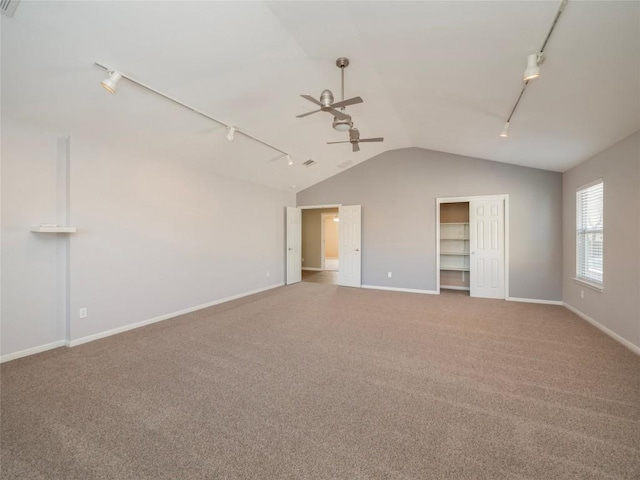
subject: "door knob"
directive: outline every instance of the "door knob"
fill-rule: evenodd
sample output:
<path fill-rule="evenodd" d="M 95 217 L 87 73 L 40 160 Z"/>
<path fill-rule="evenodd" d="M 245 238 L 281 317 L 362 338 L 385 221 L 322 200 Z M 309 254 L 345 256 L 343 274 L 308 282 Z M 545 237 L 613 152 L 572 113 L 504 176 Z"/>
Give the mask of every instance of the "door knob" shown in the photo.
<path fill-rule="evenodd" d="M 358 252 L 359 252 L 359 249 L 356 248 L 355 251 Z"/>
<path fill-rule="evenodd" d="M 293 251 L 293 248 L 288 248 L 289 251 Z"/>

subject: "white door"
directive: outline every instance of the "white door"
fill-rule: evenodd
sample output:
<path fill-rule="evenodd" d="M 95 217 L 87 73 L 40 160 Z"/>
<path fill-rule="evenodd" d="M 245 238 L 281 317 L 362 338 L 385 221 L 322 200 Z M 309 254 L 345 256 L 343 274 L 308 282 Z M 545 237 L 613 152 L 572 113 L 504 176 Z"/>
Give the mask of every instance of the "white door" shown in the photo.
<path fill-rule="evenodd" d="M 361 287 L 361 205 L 343 206 L 339 207 L 339 263 L 338 284 L 344 286 L 357 287 Z"/>
<path fill-rule="evenodd" d="M 470 202 L 470 296 L 475 297 L 496 298 L 505 299 L 505 258 L 504 235 L 504 200 L 500 198 L 492 199 L 474 200 Z"/>
<path fill-rule="evenodd" d="M 287 252 L 287 256 L 286 260 L 287 264 L 286 284 L 296 283 L 301 281 L 301 237 L 302 233 L 301 228 L 301 209 L 297 208 L 287 207 L 286 216 L 286 230 L 287 240 L 286 244 Z"/>

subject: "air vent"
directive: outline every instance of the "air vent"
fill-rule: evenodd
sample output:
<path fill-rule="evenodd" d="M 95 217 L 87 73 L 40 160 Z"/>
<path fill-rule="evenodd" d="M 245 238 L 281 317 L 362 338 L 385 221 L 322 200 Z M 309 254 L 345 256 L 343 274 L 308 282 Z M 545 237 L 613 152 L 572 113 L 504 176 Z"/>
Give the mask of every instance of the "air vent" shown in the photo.
<path fill-rule="evenodd" d="M 13 16 L 16 9 L 20 0 L 0 0 L 0 12 L 4 15 L 11 17 Z"/>
<path fill-rule="evenodd" d="M 352 160 L 348 160 L 336 166 L 339 167 L 337 168 L 344 169 L 352 165 L 354 165 L 355 162 Z"/>
<path fill-rule="evenodd" d="M 303 161 L 303 165 L 309 167 L 317 163 L 314 160 L 310 159 L 304 162 Z"/>

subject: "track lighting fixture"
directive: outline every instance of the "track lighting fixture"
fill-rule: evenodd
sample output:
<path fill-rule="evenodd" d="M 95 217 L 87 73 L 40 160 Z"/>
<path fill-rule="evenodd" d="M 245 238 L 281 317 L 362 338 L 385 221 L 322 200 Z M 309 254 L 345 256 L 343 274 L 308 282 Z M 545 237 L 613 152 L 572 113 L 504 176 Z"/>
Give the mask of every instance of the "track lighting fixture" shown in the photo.
<path fill-rule="evenodd" d="M 123 77 L 129 82 L 149 91 L 193 112 L 227 129 L 226 138 L 230 141 L 234 141 L 236 133 L 240 134 L 271 149 L 277 151 L 280 155 L 276 158 L 280 158 L 285 154 L 289 165 L 293 165 L 293 161 L 287 152 L 245 131 L 221 121 L 213 117 L 162 92 L 157 90 L 146 84 L 141 82 L 134 78 L 125 74 L 122 74 L 107 66 L 97 62 L 93 63 L 108 72 L 108 77 L 100 83 L 108 92 L 113 93 L 116 91 L 118 83 Z"/>
<path fill-rule="evenodd" d="M 122 76 L 120 73 L 113 71 L 109 71 L 109 77 L 103 80 L 100 84 L 110 93 L 115 93 L 117 86 L 118 82 L 121 80 Z"/>
<path fill-rule="evenodd" d="M 236 128 L 232 126 L 228 126 L 230 127 L 227 127 L 227 132 L 226 137 L 230 142 L 234 141 L 235 136 Z"/>
<path fill-rule="evenodd" d="M 543 53 L 536 53 L 528 55 L 527 60 L 527 66 L 524 72 L 523 77 L 523 81 L 529 81 L 540 77 L 540 70 L 539 65 L 543 62 L 544 58 Z"/>
<path fill-rule="evenodd" d="M 544 62 L 545 58 L 544 53 L 550 38 L 569 0 L 560 0 L 560 4 L 542 44 L 541 48 L 537 52 L 527 56 L 527 66 L 523 74 L 523 83 L 519 94 L 508 116 L 504 127 L 500 134 L 500 137 L 509 137 L 508 130 L 513 116 L 528 86 L 530 81 L 540 77 L 540 70 L 539 66 Z"/>

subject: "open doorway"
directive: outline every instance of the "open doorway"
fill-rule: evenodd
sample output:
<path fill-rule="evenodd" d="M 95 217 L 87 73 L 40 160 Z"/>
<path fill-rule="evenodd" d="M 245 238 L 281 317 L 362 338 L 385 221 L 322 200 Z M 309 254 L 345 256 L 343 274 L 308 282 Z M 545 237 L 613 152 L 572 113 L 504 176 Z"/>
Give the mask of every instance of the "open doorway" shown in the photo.
<path fill-rule="evenodd" d="M 302 210 L 302 281 L 307 282 L 319 283 L 338 284 L 339 268 L 339 211 L 337 207 L 329 208 L 311 208 Z"/>
<path fill-rule="evenodd" d="M 322 213 L 322 220 L 321 243 L 322 251 L 322 266 L 324 271 L 339 271 L 339 216 L 337 211 L 334 213 Z"/>

